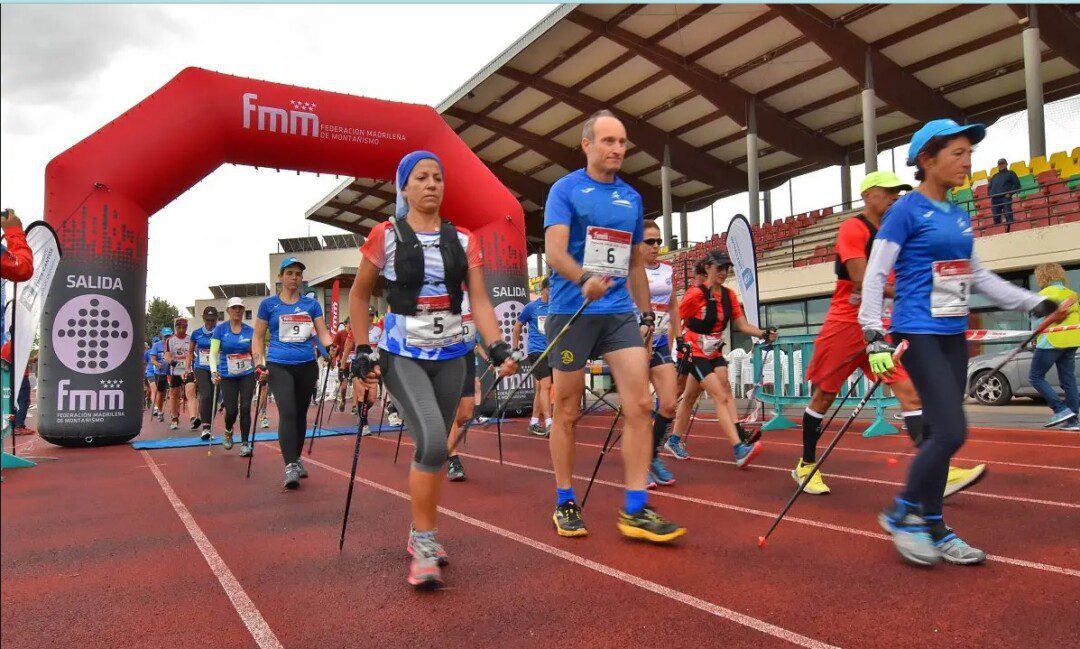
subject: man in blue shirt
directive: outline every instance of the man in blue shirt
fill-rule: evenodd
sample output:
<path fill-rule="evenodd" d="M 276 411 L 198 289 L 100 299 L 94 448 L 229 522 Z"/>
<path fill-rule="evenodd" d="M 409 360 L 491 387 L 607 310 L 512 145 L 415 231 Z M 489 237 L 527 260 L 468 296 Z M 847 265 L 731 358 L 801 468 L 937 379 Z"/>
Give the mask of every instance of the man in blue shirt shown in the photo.
<path fill-rule="evenodd" d="M 547 264 L 552 268 L 550 305 L 545 334 L 554 341 L 574 313 L 587 301 L 583 314 L 554 345 L 549 355 L 553 376 L 555 405 L 550 441 L 557 491 L 557 506 L 552 519 L 560 536 L 574 537 L 588 534 L 572 489 L 574 432 L 584 388 L 584 365 L 589 358 L 603 357 L 617 385 L 625 424 L 622 446 L 626 488 L 625 504 L 618 516 L 617 527 L 624 536 L 664 544 L 684 534 L 686 529 L 663 519 L 647 506 L 646 483 L 652 447 L 651 401 L 648 389 L 649 360 L 640 326 L 647 333 L 655 323 L 644 266 L 646 254 L 643 244 L 643 209 L 640 195 L 618 176 L 629 143 L 624 125 L 609 111 L 599 111 L 584 123 L 581 145 L 587 161 L 587 167 L 570 173 L 552 185 L 545 208 L 545 244 Z M 635 304 L 641 316 L 634 315 Z"/>
<path fill-rule="evenodd" d="M 549 289 L 550 281 L 546 276 L 541 283 L 540 297 L 526 305 L 515 321 L 512 336 L 512 346 L 515 350 L 519 348 L 522 329 L 527 326 L 527 351 L 529 363 L 534 366 L 538 361 L 540 365 L 531 372 L 535 380 L 534 400 L 529 430 L 531 434 L 541 437 L 549 437 L 552 423 L 550 396 L 552 370 L 547 358 L 539 359 L 549 343 L 544 332 L 548 310 L 550 293 Z M 540 424 L 543 416 L 544 423 Z"/>

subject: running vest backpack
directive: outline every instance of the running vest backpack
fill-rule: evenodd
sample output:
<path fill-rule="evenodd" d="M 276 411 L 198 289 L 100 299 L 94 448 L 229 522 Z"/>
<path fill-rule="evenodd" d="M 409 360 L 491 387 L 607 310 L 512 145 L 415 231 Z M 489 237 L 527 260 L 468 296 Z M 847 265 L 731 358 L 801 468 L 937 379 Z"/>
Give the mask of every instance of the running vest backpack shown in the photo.
<path fill-rule="evenodd" d="M 718 320 L 717 301 L 713 292 L 709 290 L 703 284 L 698 287 L 705 296 L 706 302 L 705 318 L 688 318 L 685 324 L 688 330 L 700 334 L 712 334 Z M 730 295 L 727 288 L 721 287 L 720 309 L 723 314 L 725 325 L 730 326 L 731 321 L 732 305 Z"/>
<path fill-rule="evenodd" d="M 866 244 L 865 250 L 866 258 L 868 261 L 873 243 L 878 230 L 867 218 L 860 214 L 856 218 L 862 222 L 869 232 L 870 236 Z M 835 254 L 834 270 L 839 280 L 851 280 L 845 264 L 841 261 L 839 254 Z"/>
<path fill-rule="evenodd" d="M 425 260 L 422 246 L 415 232 L 404 218 L 392 221 L 396 237 L 395 260 L 394 264 L 396 280 L 387 280 L 386 299 L 393 313 L 407 316 L 416 314 L 418 298 L 425 281 Z M 458 315 L 462 312 L 463 286 L 468 268 L 466 252 L 460 242 L 457 229 L 449 222 L 443 221 L 440 227 L 439 247 L 443 262 L 446 288 L 451 301 L 451 312 Z"/>

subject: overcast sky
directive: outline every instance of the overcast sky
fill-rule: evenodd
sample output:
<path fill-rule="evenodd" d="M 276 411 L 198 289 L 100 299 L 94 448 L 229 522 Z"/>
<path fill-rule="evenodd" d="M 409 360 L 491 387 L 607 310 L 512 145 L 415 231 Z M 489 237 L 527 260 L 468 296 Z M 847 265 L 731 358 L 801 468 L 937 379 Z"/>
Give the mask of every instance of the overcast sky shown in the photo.
<path fill-rule="evenodd" d="M 40 218 L 43 208 L 43 172 L 47 161 L 153 92 L 186 66 L 198 66 L 226 73 L 378 98 L 436 105 L 547 14 L 554 5 L 484 5 L 299 5 L 71 5 L 3 5 L 0 77 L 0 200 L 28 222 Z M 303 213 L 338 185 L 339 178 L 223 166 L 151 219 L 147 297 L 162 296 L 182 308 L 209 294 L 208 285 L 265 280 L 267 254 L 276 250 L 276 239 L 341 231 L 304 220 Z M 1001 120 L 976 155 L 975 168 L 989 168 L 1000 154 L 1017 160 L 1027 158 L 1026 118 L 1021 114 Z M 794 181 L 796 213 L 840 201 L 839 172 L 835 167 Z M 1048 150 L 1053 151 L 1080 145 L 1080 99 L 1074 98 L 1047 109 Z M 716 229 L 721 230 L 732 213 L 747 211 L 745 194 L 723 200 L 716 207 Z M 690 240 L 703 240 L 711 232 L 708 209 L 691 216 Z M 773 192 L 775 216 L 789 213 L 786 189 Z M 889 152 L 883 151 L 880 166 L 889 167 Z M 858 183 L 862 169 L 853 169 L 853 182 Z"/>

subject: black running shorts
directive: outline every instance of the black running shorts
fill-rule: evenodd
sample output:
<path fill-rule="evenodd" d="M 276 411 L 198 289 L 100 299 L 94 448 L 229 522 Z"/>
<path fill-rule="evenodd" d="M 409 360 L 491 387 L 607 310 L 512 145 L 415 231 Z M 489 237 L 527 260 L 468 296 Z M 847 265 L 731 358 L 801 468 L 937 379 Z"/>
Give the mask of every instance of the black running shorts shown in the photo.
<path fill-rule="evenodd" d="M 696 356 L 692 356 L 692 368 L 694 376 L 700 381 L 702 381 L 717 368 L 722 367 L 727 367 L 729 362 L 721 355 L 714 359 L 708 359 Z"/>
<path fill-rule="evenodd" d="M 552 375 L 552 370 L 547 358 L 545 358 L 538 367 L 533 370 L 533 375 L 536 380 L 550 379 Z M 531 366 L 535 366 L 541 355 L 542 354 L 538 352 L 528 354 L 528 360 Z"/>
<path fill-rule="evenodd" d="M 561 339 L 555 344 L 549 356 L 550 369 L 564 371 L 574 371 L 581 370 L 589 359 L 599 359 L 605 354 L 629 347 L 644 347 L 644 342 L 639 329 L 637 316 L 633 312 L 622 314 L 597 314 L 580 316 Z M 555 338 L 572 316 L 568 314 L 551 314 L 546 319 L 546 335 L 549 342 Z"/>

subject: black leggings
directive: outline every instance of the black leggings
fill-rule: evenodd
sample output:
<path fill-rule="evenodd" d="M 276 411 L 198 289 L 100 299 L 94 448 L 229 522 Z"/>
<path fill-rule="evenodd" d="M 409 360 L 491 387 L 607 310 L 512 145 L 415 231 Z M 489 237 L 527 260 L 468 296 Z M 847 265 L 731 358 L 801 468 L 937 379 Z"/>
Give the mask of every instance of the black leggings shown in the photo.
<path fill-rule="evenodd" d="M 909 346 L 902 361 L 921 399 L 924 425 L 923 440 L 909 468 L 907 484 L 901 495 L 904 500 L 921 505 L 924 516 L 940 517 L 950 461 L 966 440 L 967 426 L 963 405 L 967 373 L 968 349 L 964 334 L 948 335 L 916 334 L 895 333 L 895 341 L 908 340 Z"/>
<path fill-rule="evenodd" d="M 197 389 L 199 406 L 199 417 L 204 425 L 209 425 L 214 414 L 214 405 L 212 403 L 214 387 L 209 370 L 196 368 L 194 371 Z"/>
<path fill-rule="evenodd" d="M 383 379 L 391 398 L 395 403 L 415 445 L 413 468 L 422 472 L 433 473 L 440 471 L 447 458 L 447 442 L 448 434 L 460 401 L 465 374 L 465 359 L 461 357 L 445 360 L 424 360 L 408 358 L 387 353 L 379 361 L 384 370 Z"/>
<path fill-rule="evenodd" d="M 268 381 L 276 400 L 279 417 L 279 445 L 286 464 L 295 463 L 300 457 L 306 434 L 308 409 L 311 404 L 314 387 L 318 377 L 318 367 L 316 361 L 312 360 L 301 364 L 290 364 L 268 363 L 269 376 Z"/>
<path fill-rule="evenodd" d="M 225 430 L 232 430 L 239 413 L 241 443 L 247 442 L 251 428 L 251 412 L 252 400 L 256 381 L 253 373 L 242 376 L 234 377 L 222 377 L 219 384 L 220 395 L 219 400 L 223 402 L 225 410 Z"/>

